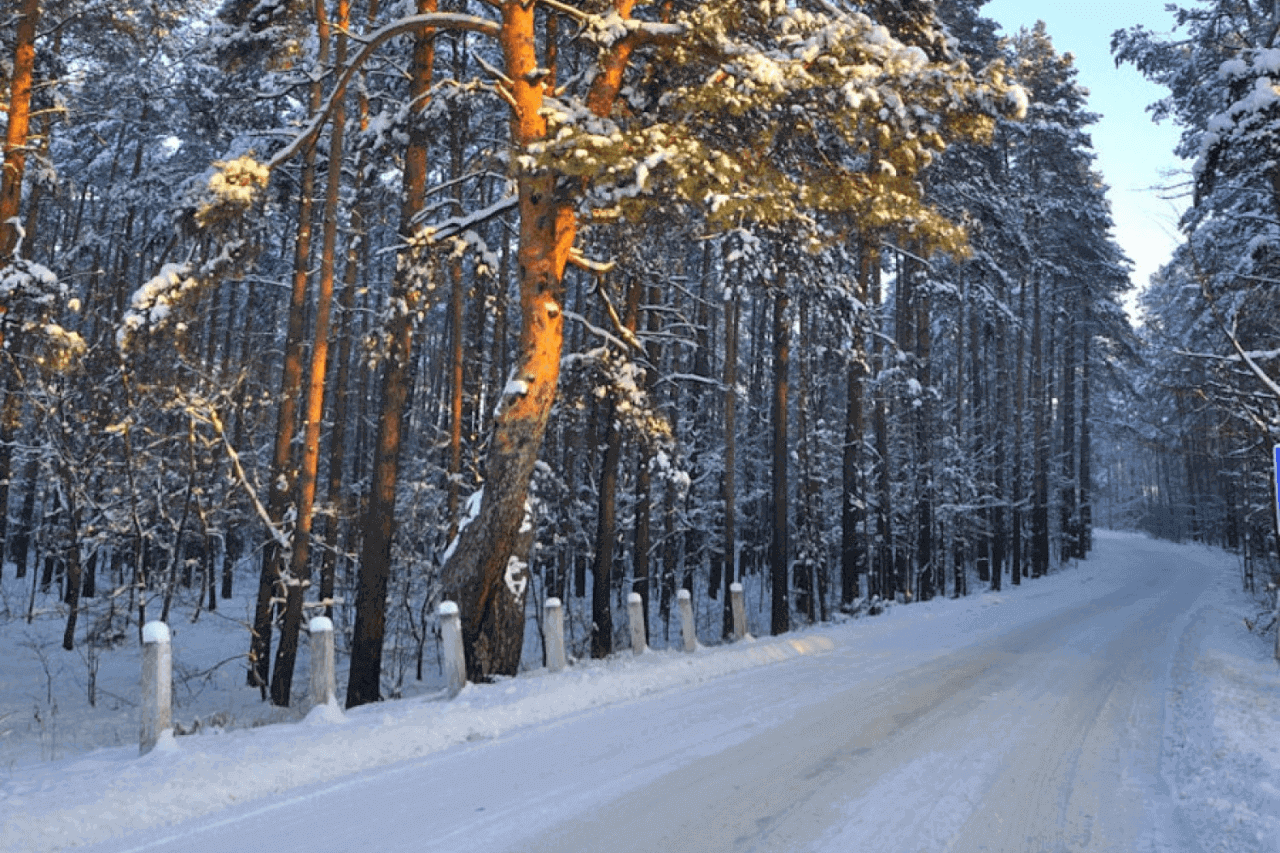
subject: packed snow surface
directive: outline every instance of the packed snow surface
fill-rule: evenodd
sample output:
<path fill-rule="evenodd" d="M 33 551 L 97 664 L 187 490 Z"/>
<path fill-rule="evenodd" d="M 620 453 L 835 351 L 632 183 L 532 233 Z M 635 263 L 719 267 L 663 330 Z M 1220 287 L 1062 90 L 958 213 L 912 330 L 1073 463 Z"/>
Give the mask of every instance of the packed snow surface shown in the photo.
<path fill-rule="evenodd" d="M 1280 678 L 1269 640 L 1245 629 L 1258 604 L 1241 592 L 1236 558 L 1208 549 L 1106 533 L 1091 560 L 1004 592 L 894 607 L 883 616 L 716 648 L 615 658 L 464 689 L 452 702 L 426 696 L 253 729 L 176 738 L 172 747 L 138 759 L 133 743 L 55 761 L 9 763 L 0 777 L 0 850 L 16 853 L 89 845 L 96 851 L 378 850 L 393 851 L 777 850 L 848 851 L 1280 851 Z"/>

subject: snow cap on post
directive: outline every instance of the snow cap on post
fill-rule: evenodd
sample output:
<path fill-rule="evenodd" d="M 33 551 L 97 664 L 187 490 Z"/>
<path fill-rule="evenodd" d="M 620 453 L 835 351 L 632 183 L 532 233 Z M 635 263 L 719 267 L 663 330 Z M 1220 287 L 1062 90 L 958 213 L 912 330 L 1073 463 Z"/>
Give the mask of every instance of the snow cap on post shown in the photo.
<path fill-rule="evenodd" d="M 152 750 L 171 728 L 172 698 L 171 690 L 172 676 L 172 661 L 169 627 L 162 621 L 153 621 L 143 625 L 143 644 L 141 686 L 139 755 L 145 755 Z"/>
<path fill-rule="evenodd" d="M 309 632 L 314 633 L 322 633 L 327 632 L 332 633 L 334 629 L 332 621 L 330 618 L 323 616 L 318 616 L 310 619 L 308 625 Z"/>
<path fill-rule="evenodd" d="M 171 640 L 170 630 L 166 623 L 159 621 L 151 621 L 144 624 L 142 635 L 144 644 L 163 643 L 169 643 Z"/>

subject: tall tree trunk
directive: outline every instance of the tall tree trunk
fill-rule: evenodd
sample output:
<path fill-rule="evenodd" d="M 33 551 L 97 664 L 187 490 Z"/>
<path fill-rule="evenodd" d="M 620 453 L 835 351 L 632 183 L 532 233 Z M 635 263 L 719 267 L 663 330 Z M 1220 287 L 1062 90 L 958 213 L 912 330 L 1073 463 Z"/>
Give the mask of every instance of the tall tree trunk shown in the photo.
<path fill-rule="evenodd" d="M 517 176 L 519 222 L 517 264 L 521 309 L 520 353 L 496 414 L 485 467 L 486 481 L 478 517 L 460 531 L 453 551 L 442 572 L 443 589 L 460 604 L 468 677 L 480 681 L 494 674 L 513 674 L 518 670 L 524 634 L 524 595 L 527 585 L 527 567 L 518 554 L 528 488 L 555 398 L 563 339 L 564 272 L 577 232 L 572 188 L 552 175 L 521 171 Z M 546 138 L 541 65 L 536 50 L 535 5 L 516 2 L 502 3 L 501 45 L 513 108 L 512 139 L 517 151 Z M 625 38 L 615 43 L 601 61 L 587 98 L 587 106 L 595 115 L 608 115 L 622 85 L 622 76 L 636 43 Z M 624 19 L 630 16 L 633 0 L 615 0 L 614 10 Z"/>
<path fill-rule="evenodd" d="M 917 352 L 916 315 L 917 294 L 912 261 L 900 253 L 897 258 L 895 313 L 895 337 L 899 353 L 913 355 L 911 360 L 903 363 L 903 371 L 914 370 Z M 900 591 L 909 597 L 915 593 L 914 575 L 916 567 L 910 553 L 911 530 L 907 524 L 893 545 L 893 556 L 895 567 L 895 592 Z M 910 395 L 902 417 L 902 444 L 907 464 L 918 466 L 919 460 L 915 458 L 914 431 L 919 422 L 923 401 Z M 905 501 L 918 503 L 919 479 L 904 476 L 904 484 L 910 490 L 904 496 Z M 917 506 L 910 506 L 903 514 L 905 519 L 913 516 L 918 520 Z M 919 385 L 916 393 L 923 393 Z"/>
<path fill-rule="evenodd" d="M 304 153 L 300 182 L 297 227 L 283 369 L 267 507 L 270 523 L 280 529 L 295 491 L 297 476 L 294 458 L 294 443 L 302 385 L 307 290 L 310 268 L 316 169 L 315 145 L 309 145 Z M 280 588 L 286 559 L 273 530 L 263 549 L 249 656 L 248 683 L 265 692 L 269 682 L 271 639 L 274 609 L 271 600 L 286 591 Z M 309 105 L 312 116 L 319 111 L 323 95 L 321 75 L 317 74 L 310 88 Z M 327 52 L 327 37 L 320 41 Z"/>
<path fill-rule="evenodd" d="M 652 563 L 652 464 L 654 457 L 652 442 L 643 439 L 639 442 L 636 481 L 636 496 L 633 571 L 633 591 L 641 595 L 645 617 L 645 632 L 646 644 L 651 641 L 649 629 Z M 655 305 L 659 296 L 657 284 L 647 287 L 646 329 L 649 334 L 645 344 L 647 364 L 644 369 L 643 385 L 651 405 L 657 404 L 654 398 L 660 353 L 655 334 L 658 330 L 658 317 Z M 639 283 L 632 283 L 634 294 L 629 300 L 628 313 L 630 317 L 638 317 L 639 306 L 638 300 L 642 287 Z M 638 321 L 632 319 L 631 326 L 636 326 Z"/>
<path fill-rule="evenodd" d="M 737 548 L 736 458 L 737 450 L 736 430 L 737 412 L 737 377 L 739 318 L 739 296 L 735 287 L 724 302 L 725 315 L 724 396 L 724 463 L 721 482 L 724 511 L 724 553 L 722 637 L 732 637 L 733 628 L 730 586 L 738 581 Z"/>
<path fill-rule="evenodd" d="M 616 496 L 621 447 L 621 432 L 618 424 L 615 394 L 611 391 L 602 407 L 604 427 L 606 437 L 599 481 L 595 557 L 592 570 L 593 583 L 591 653 L 593 658 L 605 658 L 613 652 L 613 628 L 610 604 L 610 593 L 612 589 L 614 546 L 616 535 Z"/>
<path fill-rule="evenodd" d="M 67 651 L 74 650 L 74 638 L 80 606 L 80 598 L 82 591 L 82 570 L 80 528 L 80 511 L 70 471 L 64 471 L 64 482 L 67 486 L 68 504 L 68 535 L 69 539 L 66 549 L 67 571 L 66 603 L 68 607 L 68 614 L 64 629 L 63 648 Z"/>
<path fill-rule="evenodd" d="M 1076 382 L 1077 330 L 1074 312 L 1069 307 L 1064 320 L 1064 339 L 1062 343 L 1062 394 L 1060 407 L 1062 427 L 1062 436 L 1060 505 L 1059 509 L 1061 552 L 1064 560 L 1083 556 L 1076 553 L 1077 533 L 1077 487 L 1076 470 L 1077 458 L 1076 429 Z"/>
<path fill-rule="evenodd" d="M 465 296 L 463 261 L 461 253 L 454 253 L 449 262 L 450 285 L 449 324 L 451 332 L 449 381 L 449 453 L 447 469 L 446 506 L 449 540 L 457 534 L 461 497 L 462 475 L 462 442 L 463 438 L 465 349 L 464 320 Z M 462 213 L 464 187 L 461 178 L 463 167 L 463 140 L 461 131 L 465 120 L 456 100 L 452 106 L 449 127 L 450 155 L 450 176 L 454 184 L 454 199 L 458 216 Z M 454 41 L 454 79 L 464 79 L 459 46 Z"/>
<path fill-rule="evenodd" d="M 844 442 L 842 451 L 841 550 L 841 605 L 848 608 L 859 594 L 859 577 L 867 571 L 867 545 L 862 535 L 866 512 L 866 501 L 862 451 L 865 429 L 864 401 L 868 356 L 864 331 L 873 265 L 879 265 L 878 252 L 873 248 L 870 239 L 864 239 L 860 245 L 857 298 L 859 304 L 851 323 L 852 331 L 846 375 L 846 400 Z"/>
<path fill-rule="evenodd" d="M 888 435 L 889 402 L 885 376 L 892 355 L 883 339 L 877 347 L 877 357 L 878 377 L 873 427 L 876 453 L 876 491 L 877 495 L 876 518 L 876 588 L 875 593 L 886 599 L 894 595 L 892 556 L 892 493 L 889 466 L 891 462 Z M 883 327 L 887 312 L 883 310 L 883 294 L 878 277 L 873 283 L 873 300 L 877 310 L 878 321 Z"/>
<path fill-rule="evenodd" d="M 1032 575 L 1036 578 L 1047 573 L 1049 562 L 1048 470 L 1049 464 L 1049 383 L 1047 379 L 1043 309 L 1041 294 L 1041 275 L 1033 276 L 1033 303 L 1032 362 L 1033 416 L 1034 420 L 1033 437 L 1034 492 L 1031 523 L 1032 529 Z"/>
<path fill-rule="evenodd" d="M 34 529 L 36 500 L 39 488 L 39 453 L 30 452 L 23 473 L 24 492 L 18 527 L 13 536 L 13 546 L 11 555 L 16 567 L 16 578 L 24 578 L 27 571 L 32 533 Z"/>
<path fill-rule="evenodd" d="M 1027 283 L 1024 279 L 1019 286 L 1019 303 L 1016 338 L 1014 345 L 1013 383 L 1014 391 L 1014 412 L 1012 420 L 1012 468 L 1010 533 L 1011 537 L 1011 580 L 1014 585 L 1020 585 L 1024 572 L 1023 529 L 1023 508 L 1025 476 L 1023 471 L 1025 434 L 1026 398 L 1029 379 L 1024 373 L 1024 361 L 1026 352 L 1027 300 Z"/>
<path fill-rule="evenodd" d="M 310 584 L 310 546 L 319 467 L 320 437 L 324 411 L 337 238 L 338 208 L 344 151 L 345 117 L 345 99 L 340 98 L 333 111 L 328 157 L 322 243 L 315 319 L 303 418 L 303 448 L 297 481 L 296 516 L 288 573 L 285 578 L 286 596 L 284 619 L 271 688 L 273 704 L 286 707 L 289 703 L 305 594 Z M 343 68 L 346 61 L 346 35 L 349 23 L 350 0 L 338 0 L 336 24 L 337 34 L 334 61 L 334 68 Z M 317 3 L 317 35 L 321 46 L 320 61 L 323 66 L 327 61 L 330 25 L 324 14 L 324 3 Z"/>
<path fill-rule="evenodd" d="M 1091 308 L 1086 301 L 1083 333 L 1080 337 L 1080 430 L 1078 476 L 1079 501 L 1078 536 L 1076 547 L 1077 556 L 1083 559 L 1092 551 L 1092 532 L 1091 437 L 1090 430 L 1091 408 L 1091 353 L 1092 323 Z M 1232 512 L 1232 520 L 1238 516 Z"/>
<path fill-rule="evenodd" d="M 1002 318 L 998 318 L 992 326 L 995 337 L 995 399 L 992 407 L 995 416 L 990 430 L 994 445 L 991 463 L 993 492 L 992 523 L 993 536 L 992 547 L 992 572 L 1002 578 L 1009 551 L 1009 535 L 1006 513 L 1009 503 L 1007 470 L 1008 462 L 1009 427 L 1011 415 L 1008 360 L 1009 340 L 1008 323 Z"/>
<path fill-rule="evenodd" d="M 353 341 L 356 336 L 355 319 L 355 300 L 360 270 L 367 262 L 368 244 L 366 200 L 363 195 L 365 164 L 365 154 L 361 149 L 352 172 L 352 194 L 354 201 L 350 211 L 349 230 L 339 302 L 340 317 L 338 365 L 334 391 L 333 424 L 330 436 L 326 503 L 330 512 L 324 522 L 324 547 L 321 557 L 319 598 L 321 602 L 333 602 L 341 531 L 357 503 L 344 487 L 346 462 L 348 455 L 348 424 L 353 380 L 352 357 Z M 360 86 L 357 96 L 357 121 L 360 131 L 367 129 L 369 109 L 367 87 Z M 368 10 L 368 21 L 371 26 L 376 19 L 378 3 L 373 1 Z M 325 616 L 332 617 L 334 608 L 330 603 L 325 605 Z"/>
<path fill-rule="evenodd" d="M 954 327 L 955 333 L 954 390 L 952 396 L 955 401 L 956 446 L 962 450 L 970 445 L 972 438 L 978 431 L 977 425 L 970 420 L 965 408 L 967 390 L 965 380 L 967 368 L 965 342 L 968 335 L 968 319 L 976 308 L 971 302 L 972 285 L 966 276 L 962 281 L 957 303 L 957 313 Z M 950 533 L 951 559 L 953 571 L 953 597 L 958 598 L 965 594 L 966 546 L 967 513 L 956 511 L 951 514 Z M 971 474 L 977 470 L 976 460 L 971 459 L 960 469 Z M 958 494 L 962 501 L 968 493 L 962 490 Z"/>
<path fill-rule="evenodd" d="M 790 334 L 789 299 L 786 289 L 787 284 L 779 262 L 778 278 L 774 291 L 773 338 L 772 464 L 772 511 L 769 555 L 772 597 L 771 633 L 775 635 L 787 632 L 790 627 L 789 577 L 788 474 L 789 465 L 787 415 L 789 376 Z M 777 250 L 781 261 L 781 247 Z"/>
<path fill-rule="evenodd" d="M 14 31 L 14 49 L 12 70 L 10 78 L 10 98 L 3 152 L 3 164 L 0 168 L 0 267 L 12 259 L 18 243 L 18 229 L 15 220 L 19 217 L 25 168 L 35 61 L 35 43 L 40 10 L 40 0 L 21 0 Z"/>
<path fill-rule="evenodd" d="M 395 309 L 388 323 L 388 349 L 383 360 L 379 416 L 370 491 L 362 525 L 363 532 L 346 703 L 348 708 L 380 700 L 381 659 L 385 627 L 385 603 L 390 574 L 402 429 L 409 389 L 414 317 L 424 299 L 422 271 L 414 246 L 409 245 L 398 255 L 390 302 Z M 434 62 L 435 30 L 424 29 L 415 37 L 410 77 L 411 118 L 403 165 L 402 198 L 399 227 L 401 239 L 410 244 L 419 227 L 415 222 L 425 203 L 429 133 L 415 113 L 425 108 Z M 417 0 L 418 14 L 436 12 L 437 0 Z"/>
<path fill-rule="evenodd" d="M 810 390 L 810 353 L 802 347 L 797 359 L 796 446 L 798 485 L 794 513 L 794 526 L 799 535 L 795 544 L 795 568 L 793 579 L 796 595 L 796 610 L 803 615 L 808 624 L 816 622 L 815 575 L 816 552 L 810 488 L 812 481 L 812 460 L 810 442 L 809 410 L 811 405 Z M 808 295 L 801 292 L 797 314 L 799 339 L 803 342 L 813 340 L 810 324 Z"/>
<path fill-rule="evenodd" d="M 916 479 L 916 519 L 917 527 L 916 550 L 916 570 L 919 598 L 923 601 L 933 597 L 935 588 L 933 478 L 931 446 L 929 433 L 933 428 L 931 394 L 931 375 L 930 364 L 932 355 L 931 302 L 927 290 L 918 284 L 913 289 L 916 315 L 915 328 L 916 377 L 921 389 L 920 405 L 915 409 Z M 907 267 L 918 274 L 917 263 L 910 260 Z"/>
<path fill-rule="evenodd" d="M 35 59 L 35 43 L 40 10 L 40 0 L 21 0 L 14 32 L 14 50 L 10 84 L 10 99 L 0 172 L 0 269 L 13 258 L 18 245 L 18 225 L 25 171 Z M 21 407 L 19 393 L 19 373 L 14 359 L 19 352 L 16 340 L 7 353 L 3 392 L 4 398 L 0 406 L 0 564 L 7 543 L 8 499 L 14 438 Z M 0 319 L 7 319 L 8 305 L 0 303 Z M 5 323 L 0 323 L 0 343 L 4 342 Z"/>

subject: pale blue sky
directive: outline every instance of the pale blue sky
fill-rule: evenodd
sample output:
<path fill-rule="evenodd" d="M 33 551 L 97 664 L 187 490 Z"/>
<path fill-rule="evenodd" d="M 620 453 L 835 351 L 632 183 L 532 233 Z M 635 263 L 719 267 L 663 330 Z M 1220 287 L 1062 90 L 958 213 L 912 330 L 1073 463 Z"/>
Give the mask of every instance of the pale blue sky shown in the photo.
<path fill-rule="evenodd" d="M 1172 27 L 1172 16 L 1164 10 L 1165 0 L 993 0 L 982 7 L 982 14 L 999 22 L 1007 35 L 1043 19 L 1057 51 L 1075 55 L 1079 82 L 1090 90 L 1089 108 L 1103 117 L 1090 130 L 1098 157 L 1096 164 L 1109 186 L 1118 243 L 1134 263 L 1133 282 L 1143 288 L 1151 274 L 1166 261 L 1177 242 L 1176 221 L 1188 198 L 1164 199 L 1171 191 L 1156 188 L 1185 184 L 1188 164 L 1172 154 L 1179 132 L 1169 121 L 1154 125 L 1144 107 L 1166 94 L 1165 90 L 1147 82 L 1130 64 L 1117 69 L 1110 55 L 1110 38 L 1114 30 L 1140 24 L 1157 33 L 1167 33 Z M 1166 175 L 1171 169 L 1181 173 L 1173 177 Z M 1174 190 L 1181 195 L 1185 186 Z"/>

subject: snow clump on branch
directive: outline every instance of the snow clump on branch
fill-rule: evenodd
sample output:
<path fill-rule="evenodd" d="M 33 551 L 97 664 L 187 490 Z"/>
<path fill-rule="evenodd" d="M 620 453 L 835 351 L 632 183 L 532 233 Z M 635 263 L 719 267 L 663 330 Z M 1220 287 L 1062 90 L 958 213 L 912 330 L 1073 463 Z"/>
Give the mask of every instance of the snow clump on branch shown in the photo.
<path fill-rule="evenodd" d="M 247 211 L 255 202 L 261 190 L 266 187 L 270 176 L 270 169 L 249 155 L 243 155 L 229 161 L 216 161 L 205 194 L 195 215 L 197 223 L 202 227 L 230 221 Z"/>
<path fill-rule="evenodd" d="M 167 323 L 175 307 L 199 286 L 192 274 L 191 264 L 169 264 L 163 266 L 158 274 L 132 294 L 130 306 L 117 333 L 117 344 L 122 349 L 128 349 L 138 334 L 163 328 Z"/>
<path fill-rule="evenodd" d="M 21 258 L 16 258 L 0 269 L 0 313 L 11 327 L 16 325 L 33 345 L 34 360 L 42 367 L 58 371 L 64 370 L 73 364 L 87 349 L 86 343 L 78 333 L 66 329 L 51 319 L 55 311 L 62 307 L 73 312 L 80 306 L 77 299 L 68 299 L 68 288 L 51 270 L 40 264 Z M 1 336 L 6 347 L 11 338 Z"/>

